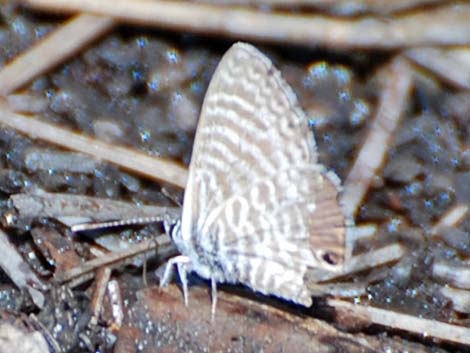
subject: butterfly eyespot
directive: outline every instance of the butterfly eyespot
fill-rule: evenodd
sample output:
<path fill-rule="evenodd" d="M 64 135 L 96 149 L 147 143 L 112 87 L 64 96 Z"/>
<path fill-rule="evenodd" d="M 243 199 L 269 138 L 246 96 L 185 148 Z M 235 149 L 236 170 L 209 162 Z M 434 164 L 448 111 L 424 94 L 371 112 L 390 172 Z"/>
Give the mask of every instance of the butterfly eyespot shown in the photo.
<path fill-rule="evenodd" d="M 321 252 L 320 255 L 320 257 L 322 260 L 330 265 L 337 265 L 341 263 L 342 261 L 342 259 L 340 255 L 334 252 Z"/>

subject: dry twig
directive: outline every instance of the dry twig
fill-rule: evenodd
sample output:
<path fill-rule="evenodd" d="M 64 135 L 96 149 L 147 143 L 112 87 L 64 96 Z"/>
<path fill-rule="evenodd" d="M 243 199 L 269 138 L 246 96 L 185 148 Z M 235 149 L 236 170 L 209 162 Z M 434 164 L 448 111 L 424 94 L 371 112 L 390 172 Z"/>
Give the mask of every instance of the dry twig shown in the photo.
<path fill-rule="evenodd" d="M 314 46 L 322 45 L 335 48 L 388 48 L 443 45 L 465 45 L 470 44 L 468 33 L 468 19 L 470 15 L 470 6 L 466 5 L 443 7 L 433 11 L 418 12 L 385 21 L 381 18 L 367 17 L 356 19 L 333 18 L 319 15 L 300 15 L 277 13 L 268 13 L 246 8 L 210 5 L 187 2 L 134 0 L 23 0 L 20 2 L 36 9 L 69 12 L 88 12 L 113 17 L 121 21 L 143 25 L 152 25 L 162 28 L 197 33 L 208 33 L 227 36 L 232 38 Z M 422 28 L 429 28 L 433 27 L 433 31 L 423 31 Z"/>
<path fill-rule="evenodd" d="M 123 264 L 137 256 L 146 256 L 150 253 L 153 253 L 157 248 L 171 245 L 171 239 L 166 235 L 162 235 L 153 240 L 144 241 L 137 244 L 131 244 L 128 250 L 111 253 L 84 263 L 77 267 L 63 273 L 57 274 L 55 281 L 61 284 L 72 281 L 71 286 L 75 286 L 80 284 L 94 276 L 94 272 L 100 267 L 107 266 L 112 269 Z"/>
<path fill-rule="evenodd" d="M 111 269 L 105 266 L 97 270 L 97 273 L 95 281 L 95 285 L 92 297 L 90 303 L 90 310 L 92 313 L 91 323 L 95 325 L 97 324 L 101 311 L 102 311 L 103 301 L 109 281 L 111 277 Z"/>
<path fill-rule="evenodd" d="M 29 171 L 46 171 L 53 170 L 57 172 L 79 173 L 86 174 L 92 174 L 97 168 L 98 163 L 86 155 L 79 153 L 67 151 L 63 152 L 55 150 L 37 148 L 37 146 L 29 149 L 25 152 L 24 161 Z"/>
<path fill-rule="evenodd" d="M 18 253 L 15 247 L 9 242 L 7 234 L 0 230 L 0 267 L 9 277 L 14 284 L 20 289 L 25 288 L 29 293 L 33 301 L 38 307 L 42 308 L 45 301 L 44 295 L 35 287 L 44 288 L 45 287 L 40 278 L 33 272 L 28 264 L 26 264 L 22 257 Z"/>
<path fill-rule="evenodd" d="M 400 119 L 405 108 L 412 82 L 412 71 L 409 64 L 403 58 L 397 57 L 390 65 L 386 75 L 386 85 L 383 90 L 375 118 L 371 124 L 369 133 L 366 139 L 357 155 L 356 159 L 346 179 L 341 202 L 344 206 L 345 214 L 353 218 L 375 176 L 383 165 L 394 132 L 399 125 Z"/>
<path fill-rule="evenodd" d="M 117 280 L 113 279 L 108 283 L 107 290 L 109 301 L 112 308 L 112 322 L 110 326 L 110 329 L 115 332 L 119 332 L 120 329 L 125 316 L 124 311 L 124 305 L 120 286 Z"/>
<path fill-rule="evenodd" d="M 371 323 L 397 329 L 403 330 L 427 337 L 432 337 L 461 344 L 470 345 L 470 328 L 452 325 L 434 320 L 430 320 L 410 315 L 393 312 L 393 311 L 355 304 L 339 300 L 329 299 L 328 304 L 341 311 L 347 311 L 347 315 L 356 316 L 362 320 L 366 320 Z"/>
<path fill-rule="evenodd" d="M 83 14 L 75 17 L 69 21 L 63 26 L 36 44 L 30 49 L 17 57 L 0 71 L 0 95 L 7 95 L 34 79 L 36 77 L 46 72 L 58 64 L 66 60 L 79 51 L 86 45 L 113 27 L 114 21 L 110 18 L 97 15 Z"/>
<path fill-rule="evenodd" d="M 451 301 L 454 309 L 459 312 L 470 314 L 470 290 L 463 290 L 445 286 L 446 287 L 441 287 L 440 292 L 442 295 Z"/>
<path fill-rule="evenodd" d="M 77 224 L 82 224 L 86 222 L 99 222 L 103 226 L 97 228 L 103 228 L 106 224 L 100 222 L 112 222 L 106 226 L 125 225 L 125 220 L 134 221 L 128 224 L 136 224 L 160 221 L 165 217 L 173 220 L 179 217 L 179 208 L 173 207 L 164 207 L 143 205 L 138 207 L 133 203 L 79 195 L 41 192 L 36 194 L 29 193 L 15 194 L 10 197 L 13 207 L 17 210 L 19 219 L 50 218 L 55 218 L 72 227 L 72 231 L 77 231 L 81 230 Z M 118 224 L 113 224 L 113 220 L 120 220 Z M 85 229 L 92 229 L 91 225 Z"/>
<path fill-rule="evenodd" d="M 449 227 L 456 226 L 459 222 L 463 220 L 469 210 L 469 206 L 464 204 L 456 204 L 442 216 L 439 220 L 433 227 L 431 230 L 431 234 L 435 234 L 439 233 L 443 229 Z"/>
<path fill-rule="evenodd" d="M 353 227 L 347 227 L 345 247 L 346 247 L 345 259 L 346 259 L 347 263 L 352 256 L 353 248 L 354 250 L 354 245 L 358 240 L 371 237 L 377 233 L 377 225 L 373 224 L 360 224 L 362 225 L 357 225 Z"/>
<path fill-rule="evenodd" d="M 454 265 L 445 261 L 435 261 L 432 266 L 432 274 L 436 277 L 445 279 L 446 282 L 451 284 L 456 287 L 465 289 L 469 290 L 469 296 L 470 294 L 470 265 Z"/>
<path fill-rule="evenodd" d="M 343 15 L 356 15 L 362 13 L 390 14 L 399 11 L 404 11 L 411 8 L 416 8 L 419 6 L 437 4 L 442 5 L 451 1 L 438 0 L 353 0 L 345 1 L 323 0 L 196 0 L 196 2 L 205 3 L 225 4 L 230 5 L 240 5 L 273 6 L 281 8 L 291 8 L 297 6 L 304 8 L 307 7 L 324 9 L 330 12 Z"/>
<path fill-rule="evenodd" d="M 0 123 L 10 127 L 33 138 L 41 139 L 57 145 L 87 154 L 98 160 L 107 161 L 155 180 L 160 180 L 181 187 L 186 187 L 187 170 L 174 162 L 160 158 L 152 157 L 145 154 L 129 148 L 119 146 L 115 146 L 68 130 L 46 122 L 41 121 L 38 117 L 30 118 L 24 115 L 14 113 L 9 108 L 6 103 L 0 101 Z"/>
<path fill-rule="evenodd" d="M 470 48 L 466 47 L 447 49 L 435 48 L 418 48 L 409 50 L 404 53 L 407 57 L 438 75 L 447 82 L 461 89 L 470 89 Z M 467 31 L 469 37 L 470 35 L 470 26 Z"/>

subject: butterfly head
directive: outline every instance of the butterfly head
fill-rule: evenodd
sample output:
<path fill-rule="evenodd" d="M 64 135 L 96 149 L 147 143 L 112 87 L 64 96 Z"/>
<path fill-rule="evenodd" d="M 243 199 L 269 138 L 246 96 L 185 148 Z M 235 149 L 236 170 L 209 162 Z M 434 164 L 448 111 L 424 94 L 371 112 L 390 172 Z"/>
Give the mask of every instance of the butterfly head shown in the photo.
<path fill-rule="evenodd" d="M 184 252 L 183 250 L 185 247 L 185 243 L 183 237 L 182 238 L 181 220 L 179 220 L 171 226 L 170 231 L 170 235 L 174 243 L 180 252 Z"/>
<path fill-rule="evenodd" d="M 187 241 L 183 236 L 182 228 L 181 224 L 181 220 L 179 220 L 173 224 L 170 230 L 170 235 L 173 242 L 177 248 L 181 255 L 188 257 L 191 262 L 186 265 L 187 269 L 192 269 L 192 265 L 196 263 L 195 259 L 197 259 L 194 249 L 191 242 Z"/>

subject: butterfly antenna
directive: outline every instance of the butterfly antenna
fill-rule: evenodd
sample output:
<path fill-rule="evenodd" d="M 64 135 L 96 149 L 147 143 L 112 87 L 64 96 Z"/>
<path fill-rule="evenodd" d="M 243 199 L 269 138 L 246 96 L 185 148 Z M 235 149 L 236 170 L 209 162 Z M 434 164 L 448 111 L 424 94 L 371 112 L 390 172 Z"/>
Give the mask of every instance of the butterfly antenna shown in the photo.
<path fill-rule="evenodd" d="M 174 203 L 180 207 L 182 207 L 182 204 L 180 200 L 175 194 L 170 192 L 170 191 L 163 187 L 161 189 L 162 194 L 172 201 Z"/>

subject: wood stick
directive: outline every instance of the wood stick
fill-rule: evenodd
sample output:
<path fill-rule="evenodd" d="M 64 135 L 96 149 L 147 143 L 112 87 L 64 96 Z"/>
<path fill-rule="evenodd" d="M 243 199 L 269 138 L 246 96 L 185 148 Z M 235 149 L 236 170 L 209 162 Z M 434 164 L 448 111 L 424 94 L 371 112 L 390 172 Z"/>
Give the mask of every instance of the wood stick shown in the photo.
<path fill-rule="evenodd" d="M 389 15 L 394 12 L 400 11 L 401 12 L 421 6 L 432 5 L 446 5 L 453 0 L 449 0 L 362 0 L 346 1 L 324 0 L 235 0 L 197 0 L 197 2 L 229 5 L 264 6 L 270 6 L 281 9 L 296 7 L 326 10 L 330 13 L 348 16 L 364 13 L 372 13 L 376 14 Z"/>
<path fill-rule="evenodd" d="M 461 344 L 470 345 L 470 328 L 449 324 L 434 320 L 426 319 L 406 314 L 399 313 L 392 311 L 373 307 L 354 304 L 345 301 L 330 299 L 327 303 L 338 310 L 342 310 L 359 317 L 363 320 L 366 319 L 372 323 L 384 326 L 407 331 L 426 337 L 427 336 Z"/>
<path fill-rule="evenodd" d="M 426 68 L 434 73 L 450 84 L 460 89 L 470 89 L 470 47 L 458 47 L 456 48 L 415 48 L 407 51 L 403 54 L 418 64 Z M 470 37 L 470 25 L 467 31 Z"/>
<path fill-rule="evenodd" d="M 81 50 L 86 45 L 112 28 L 115 22 L 112 18 L 105 16 L 86 14 L 76 16 L 37 43 L 31 48 L 18 56 L 0 71 L 0 95 L 7 95 L 59 64 L 63 62 Z"/>
<path fill-rule="evenodd" d="M 161 158 L 152 157 L 138 151 L 125 147 L 112 145 L 68 130 L 46 122 L 41 121 L 38 117 L 30 118 L 26 116 L 12 112 L 6 104 L 0 100 L 0 123 L 10 127 L 33 138 L 37 138 L 64 147 L 84 153 L 92 156 L 98 160 L 107 161 L 155 180 L 159 180 L 184 188 L 186 184 L 187 170 L 183 167 L 172 161 Z"/>
<path fill-rule="evenodd" d="M 383 165 L 394 133 L 398 126 L 403 112 L 405 108 L 412 82 L 412 71 L 410 65 L 402 58 L 398 57 L 391 63 L 386 76 L 386 85 L 383 90 L 375 118 L 371 124 L 369 133 L 358 154 L 345 182 L 343 194 L 341 202 L 344 206 L 345 212 L 349 217 L 353 218 L 375 176 Z"/>
<path fill-rule="evenodd" d="M 381 18 L 367 17 L 350 19 L 336 18 L 319 15 L 305 15 L 265 12 L 250 8 L 219 6 L 182 1 L 134 0 L 22 0 L 21 3 L 37 9 L 67 12 L 88 12 L 113 17 L 121 21 L 143 25 L 151 25 L 161 28 L 188 32 L 221 35 L 231 38 L 312 46 L 320 45 L 336 48 L 389 48 L 442 45 L 465 45 L 470 44 L 468 33 L 468 19 L 470 15 L 470 6 L 466 5 L 442 7 L 432 11 L 415 12 L 385 21 Z M 421 30 L 432 26 L 433 30 Z"/>
<path fill-rule="evenodd" d="M 160 247 L 170 246 L 171 242 L 170 238 L 166 235 L 161 235 L 152 240 L 147 240 L 137 244 L 130 245 L 129 249 L 119 252 L 113 252 L 86 262 L 75 268 L 63 273 L 57 274 L 55 281 L 56 283 L 61 284 L 72 281 L 71 287 L 83 283 L 80 279 L 81 277 L 88 278 L 87 275 L 94 277 L 96 269 L 106 266 L 112 269 L 117 267 L 137 256 L 141 256 L 145 254 L 145 256 L 152 254 L 157 249 Z"/>

